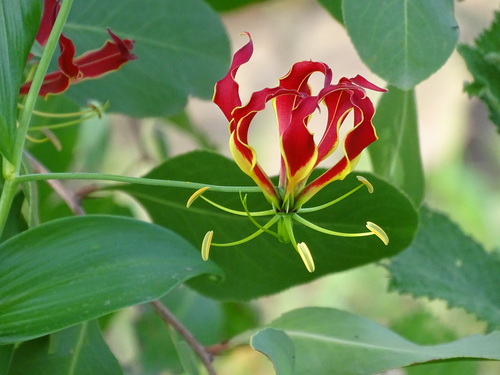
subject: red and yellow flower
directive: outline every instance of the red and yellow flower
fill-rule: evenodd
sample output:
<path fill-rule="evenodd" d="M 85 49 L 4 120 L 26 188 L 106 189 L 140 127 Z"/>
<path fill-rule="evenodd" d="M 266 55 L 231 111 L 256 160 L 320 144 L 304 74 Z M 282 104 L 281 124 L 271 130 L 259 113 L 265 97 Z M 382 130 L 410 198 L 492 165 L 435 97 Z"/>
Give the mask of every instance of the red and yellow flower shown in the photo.
<path fill-rule="evenodd" d="M 334 235 L 351 236 L 377 235 L 387 244 L 388 238 L 381 228 L 372 223 L 366 224 L 370 232 L 356 233 L 340 233 L 321 228 L 302 218 L 298 213 L 321 209 L 339 200 L 317 207 L 303 207 L 316 193 L 334 181 L 343 179 L 353 170 L 365 148 L 378 138 L 372 122 L 375 110 L 372 102 L 366 93 L 367 89 L 382 92 L 386 90 L 376 86 L 359 75 L 353 78 L 342 78 L 336 83 L 332 83 L 332 70 L 322 62 L 304 61 L 294 64 L 288 74 L 281 78 L 277 86 L 254 92 L 247 103 L 243 105 L 239 93 L 239 86 L 235 79 L 238 69 L 251 59 L 253 44 L 249 34 L 250 41 L 236 52 L 227 75 L 216 84 L 213 102 L 219 106 L 229 122 L 230 150 L 239 168 L 254 180 L 272 206 L 272 210 L 265 213 L 274 215 L 270 221 L 262 227 L 252 220 L 259 228 L 257 232 L 243 240 L 228 244 L 211 244 L 212 232 L 206 235 L 203 248 L 206 259 L 210 245 L 223 246 L 239 244 L 267 231 L 275 224 L 279 225 L 276 234 L 282 242 L 290 242 L 299 253 L 310 273 L 314 270 L 314 263 L 306 244 L 295 241 L 292 224 L 296 221 L 321 232 Z M 265 109 L 269 101 L 273 101 L 278 125 L 281 162 L 278 187 L 274 184 L 259 163 L 256 151 L 249 143 L 249 129 L 256 114 Z M 308 126 L 314 112 L 325 109 L 327 122 L 320 140 L 316 142 Z M 317 165 L 335 152 L 342 154 L 320 177 L 308 181 Z M 313 73 L 323 74 L 323 87 L 313 95 L 308 81 Z M 371 190 L 371 185 L 364 179 L 360 178 L 361 184 L 356 190 L 365 184 Z M 239 213 L 252 217 L 244 202 L 245 210 Z M 352 114 L 352 123 L 346 121 L 348 114 Z M 194 197 L 200 196 L 202 192 L 195 193 Z"/>

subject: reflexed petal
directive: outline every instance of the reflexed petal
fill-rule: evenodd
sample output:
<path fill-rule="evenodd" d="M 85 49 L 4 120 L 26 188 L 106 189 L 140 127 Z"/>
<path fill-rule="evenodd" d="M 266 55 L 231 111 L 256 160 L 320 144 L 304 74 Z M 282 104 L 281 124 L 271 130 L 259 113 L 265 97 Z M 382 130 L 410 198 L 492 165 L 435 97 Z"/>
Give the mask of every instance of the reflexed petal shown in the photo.
<path fill-rule="evenodd" d="M 292 112 L 303 98 L 311 95 L 311 91 L 308 82 L 310 76 L 315 72 L 322 72 L 325 76 L 324 86 L 328 86 L 330 84 L 332 77 L 332 73 L 329 67 L 323 63 L 308 61 L 304 61 L 294 64 L 289 72 L 279 80 L 279 86 L 288 89 L 295 90 L 302 95 L 292 96 L 282 96 L 275 99 L 275 108 L 279 125 L 280 135 L 289 126 L 292 116 Z"/>
<path fill-rule="evenodd" d="M 297 204 L 303 204 L 324 187 L 333 181 L 343 179 L 356 165 L 362 151 L 369 145 L 378 139 L 372 121 L 375 110 L 371 101 L 359 87 L 345 84 L 347 85 L 341 90 L 342 96 L 337 100 L 348 100 L 352 109 L 354 117 L 354 126 L 346 135 L 342 143 L 342 148 L 344 155 L 340 160 L 327 171 L 303 189 L 298 199 Z M 324 155 L 329 151 L 326 146 L 332 146 L 337 149 L 334 141 L 335 135 L 325 135 L 319 146 L 320 155 Z M 326 104 L 328 100 L 329 92 L 324 99 Z M 337 124 L 336 128 L 340 128 L 341 124 Z M 335 127 L 331 127 L 329 131 L 333 131 Z M 345 116 L 339 118 L 341 121 Z M 335 98 L 339 94 L 334 94 Z M 334 89 L 332 93 L 337 92 Z M 341 107 L 345 108 L 345 104 Z M 339 116 L 332 116 L 336 118 Z"/>
<path fill-rule="evenodd" d="M 280 186 L 286 190 L 286 197 L 290 195 L 295 195 L 297 189 L 301 189 L 312 172 L 317 163 L 317 149 L 313 135 L 309 130 L 307 126 L 308 120 L 310 116 L 315 110 L 317 106 L 317 97 L 307 97 L 300 102 L 298 106 L 292 113 L 291 120 L 289 126 L 281 133 L 280 142 L 282 161 L 283 161 L 281 175 L 287 178 L 280 180 Z"/>
<path fill-rule="evenodd" d="M 134 41 L 127 39 L 120 39 L 108 29 L 108 32 L 114 41 L 107 41 L 104 46 L 97 50 L 90 51 L 79 57 L 75 58 L 75 47 L 72 41 L 61 33 L 59 44 L 61 53 L 58 59 L 59 70 L 46 75 L 43 83 L 39 92 L 40 97 L 49 94 L 59 94 L 66 90 L 70 84 L 79 82 L 85 79 L 97 78 L 105 74 L 118 69 L 126 62 L 137 58 L 134 54 L 130 53 L 134 45 Z M 27 94 L 31 86 L 31 82 L 27 82 L 21 86 L 20 91 L 21 96 Z"/>
<path fill-rule="evenodd" d="M 131 53 L 134 45 L 134 41 L 127 39 L 121 39 L 118 37 L 108 29 L 108 32 L 112 39 L 112 41 L 107 41 L 100 49 L 87 52 L 75 59 L 75 64 L 80 68 L 81 79 L 95 78 L 118 69 L 126 62 L 137 58 L 137 56 Z"/>
<path fill-rule="evenodd" d="M 263 190 L 265 195 L 270 202 L 279 206 L 279 196 L 273 184 L 270 179 L 257 162 L 257 156 L 254 149 L 248 144 L 248 133 L 251 122 L 258 112 L 264 110 L 268 101 L 279 95 L 284 95 L 295 94 L 295 92 L 290 90 L 285 90 L 279 87 L 274 88 L 267 88 L 253 93 L 247 105 L 235 108 L 232 114 L 232 118 L 229 125 L 230 136 L 230 149 L 233 156 L 240 169 L 252 178 Z"/>
<path fill-rule="evenodd" d="M 387 90 L 379 87 L 370 82 L 363 77 L 359 75 L 356 76 L 356 77 L 349 79 L 350 82 L 355 83 L 355 84 L 364 88 L 380 92 L 387 92 Z"/>
<path fill-rule="evenodd" d="M 63 74 L 71 78 L 77 78 L 80 74 L 78 66 L 74 62 L 74 57 L 76 53 L 75 47 L 72 41 L 68 38 L 61 34 L 59 40 L 59 44 L 61 53 L 58 59 L 58 63 L 59 69 Z"/>
<path fill-rule="evenodd" d="M 248 62 L 252 55 L 253 51 L 253 43 L 249 33 L 243 33 L 249 37 L 249 42 L 241 48 L 234 54 L 231 66 L 226 76 L 216 83 L 213 101 L 222 111 L 228 120 L 231 120 L 232 111 L 237 107 L 241 106 L 241 100 L 239 96 L 239 85 L 235 80 L 235 76 L 240 66 Z"/>
<path fill-rule="evenodd" d="M 46 44 L 60 8 L 59 0 L 44 0 L 43 12 L 38 31 L 36 36 L 36 40 L 43 48 Z"/>
<path fill-rule="evenodd" d="M 253 179 L 256 184 L 261 188 L 268 201 L 276 206 L 279 206 L 279 196 L 273 183 L 257 162 L 257 156 L 254 149 L 246 143 L 241 142 L 237 137 L 238 132 L 236 131 L 230 135 L 230 150 L 236 163 L 241 170 Z"/>

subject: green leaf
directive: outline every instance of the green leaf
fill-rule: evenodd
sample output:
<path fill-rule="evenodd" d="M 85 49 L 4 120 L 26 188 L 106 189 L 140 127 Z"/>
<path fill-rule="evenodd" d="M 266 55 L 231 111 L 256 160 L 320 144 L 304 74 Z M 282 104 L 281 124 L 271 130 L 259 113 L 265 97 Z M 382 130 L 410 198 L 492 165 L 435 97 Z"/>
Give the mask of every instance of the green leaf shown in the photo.
<path fill-rule="evenodd" d="M 412 311 L 411 313 L 400 318 L 395 322 L 391 322 L 390 328 L 397 333 L 417 344 L 424 345 L 433 345 L 458 339 L 457 334 L 440 320 L 430 313 L 421 309 L 420 311 Z M 478 362 L 466 360 L 457 360 L 455 361 L 446 361 L 438 363 L 432 363 L 415 366 L 405 369 L 407 375 L 440 375 L 445 374 L 478 375 Z"/>
<path fill-rule="evenodd" d="M 28 230 L 0 244 L 0 344 L 18 342 L 44 335 L 108 313 L 124 307 L 157 299 L 191 277 L 207 272 L 217 273 L 217 269 L 213 264 L 200 261 L 198 254 L 189 244 L 177 235 L 163 228 L 136 220 L 121 217 L 90 215 L 52 221 Z"/>
<path fill-rule="evenodd" d="M 318 0 L 318 1 L 333 17 L 336 20 L 341 24 L 343 25 L 344 24 L 342 11 L 342 0 Z"/>
<path fill-rule="evenodd" d="M 294 344 L 284 331 L 271 328 L 267 328 L 260 331 L 253 336 L 250 343 L 254 349 L 263 353 L 271 360 L 275 369 L 277 375 L 282 375 L 295 374 L 295 358 L 296 354 Z"/>
<path fill-rule="evenodd" d="M 0 153 L 9 159 L 12 157 L 11 152 L 12 143 L 16 129 L 17 107 L 20 86 L 23 80 L 24 68 L 37 31 L 41 15 L 40 1 L 26 0 L 19 0 L 15 1 L 0 1 L 0 47 Z"/>
<path fill-rule="evenodd" d="M 212 8 L 220 12 L 225 11 L 234 10 L 251 4 L 269 1 L 267 0 L 205 0 Z"/>
<path fill-rule="evenodd" d="M 12 345 L 0 345 L 0 374 L 7 374 L 7 372 L 10 366 L 10 364 L 14 350 L 14 344 L 10 344 Z"/>
<path fill-rule="evenodd" d="M 127 63 L 117 72 L 112 73 L 98 80 L 90 80 L 74 86 L 66 93 L 71 99 L 82 105 L 89 99 L 97 99 L 102 102 L 109 100 L 111 104 L 110 111 L 128 114 L 135 117 L 164 116 L 176 114 L 185 107 L 189 95 L 207 99 L 212 97 L 214 83 L 226 73 L 230 60 L 229 43 L 223 27 L 217 15 L 201 0 L 170 1 L 158 0 L 149 0 L 146 7 L 142 0 L 108 0 L 105 7 L 110 11 L 97 11 L 103 7 L 100 0 L 76 1 L 64 30 L 74 41 L 79 55 L 88 50 L 98 48 L 109 36 L 106 31 L 107 26 L 120 37 L 136 40 L 133 52 L 139 59 Z"/>
<path fill-rule="evenodd" d="M 490 28 L 482 33 L 475 41 L 475 46 L 459 45 L 458 51 L 465 61 L 468 69 L 471 73 L 473 77 L 473 82 L 465 84 L 465 91 L 471 96 L 475 96 L 481 99 L 488 107 L 491 121 L 497 126 L 497 129 L 500 133 L 500 82 L 498 78 L 500 75 L 500 37 L 500 10 L 495 13 L 495 18 Z"/>
<path fill-rule="evenodd" d="M 392 260 L 388 267 L 391 274 L 390 289 L 420 297 L 439 298 L 444 299 L 451 307 L 462 307 L 488 323 L 491 329 L 500 329 L 500 256 L 496 253 L 488 253 L 476 242 L 461 231 L 457 225 L 452 222 L 445 216 L 423 207 L 420 214 L 420 226 L 415 239 L 410 247 Z"/>
<path fill-rule="evenodd" d="M 324 227 L 344 232 L 366 232 L 365 223 L 370 220 L 384 228 L 390 238 L 390 243 L 387 247 L 375 236 L 352 238 L 327 236 L 296 223 L 294 230 L 297 241 L 307 243 L 316 264 L 316 272 L 309 273 L 291 244 L 284 244 L 268 234 L 264 234 L 244 244 L 232 247 L 213 247 L 210 256 L 225 272 L 224 281 L 215 282 L 203 277 L 190 281 L 189 285 L 212 298 L 227 300 L 245 300 L 274 293 L 298 284 L 305 283 L 329 273 L 341 271 L 379 260 L 396 254 L 409 245 L 415 232 L 418 219 L 413 207 L 406 197 L 389 184 L 373 176 L 364 174 L 375 186 L 375 193 L 369 194 L 365 189 L 325 210 L 302 215 L 312 222 Z M 210 230 L 214 230 L 214 242 L 219 243 L 231 242 L 248 236 L 257 229 L 246 216 L 237 216 L 220 211 L 199 199 L 187 210 L 186 203 L 193 191 L 185 189 L 164 188 L 141 185 L 130 185 L 117 187 L 133 195 L 146 208 L 154 222 L 171 229 L 180 234 L 194 245 L 200 247 L 205 234 Z M 228 186 L 253 186 L 253 182 L 240 170 L 234 162 L 219 155 L 206 152 L 193 152 L 170 160 L 147 174 L 147 178 L 170 179 Z M 351 175 L 344 180 L 333 183 L 316 195 L 311 202 L 310 206 L 326 203 L 360 185 L 355 176 Z M 217 193 L 208 191 L 205 195 L 218 203 L 239 210 L 243 210 L 238 193 Z M 270 206 L 261 193 L 248 195 L 248 206 L 250 211 L 269 210 Z M 257 218 L 262 226 L 266 221 L 262 218 Z"/>
<path fill-rule="evenodd" d="M 394 86 L 404 90 L 412 88 L 438 70 L 446 61 L 453 51 L 458 39 L 459 31 L 454 15 L 454 0 L 404 0 L 400 1 L 386 0 L 343 0 L 342 6 L 345 25 L 349 35 L 356 49 L 364 63 L 374 72 Z"/>
<path fill-rule="evenodd" d="M 500 331 L 487 335 L 475 335 L 450 343 L 428 346 L 417 345 L 372 321 L 343 311 L 327 308 L 310 307 L 291 311 L 271 323 L 270 327 L 284 331 L 294 344 L 296 354 L 295 375 L 322 374 L 365 375 L 416 364 L 449 359 L 489 359 L 500 360 Z M 278 341 L 274 345 L 279 346 L 282 342 Z M 270 341 L 269 346 L 273 345 Z"/>
<path fill-rule="evenodd" d="M 375 173 L 403 190 L 417 207 L 421 204 L 424 194 L 424 174 L 420 155 L 417 114 L 414 92 L 413 90 L 405 91 L 400 90 L 393 86 L 388 87 L 389 92 L 383 95 L 380 101 L 373 121 L 376 128 L 379 139 L 368 148 Z"/>
<path fill-rule="evenodd" d="M 16 348 L 8 375 L 22 374 L 39 375 L 64 375 L 68 374 L 89 375 L 101 374 L 112 375 L 118 375 L 123 374 L 121 367 L 105 342 L 102 336 L 96 321 L 90 321 L 58 332 L 48 336 L 25 342 Z"/>

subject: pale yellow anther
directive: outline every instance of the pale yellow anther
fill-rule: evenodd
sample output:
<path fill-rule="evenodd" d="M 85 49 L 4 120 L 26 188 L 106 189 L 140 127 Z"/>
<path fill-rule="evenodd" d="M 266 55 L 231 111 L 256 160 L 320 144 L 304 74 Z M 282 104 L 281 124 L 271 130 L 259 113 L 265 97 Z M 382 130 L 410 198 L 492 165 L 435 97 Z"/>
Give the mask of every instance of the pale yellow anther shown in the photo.
<path fill-rule="evenodd" d="M 315 265 L 311 254 L 308 247 L 305 243 L 302 242 L 297 244 L 297 250 L 302 259 L 303 262 L 307 269 L 311 273 L 315 271 Z"/>
<path fill-rule="evenodd" d="M 374 189 L 372 184 L 365 178 L 362 176 L 356 176 L 358 180 L 364 184 L 366 186 L 369 193 L 373 193 Z"/>
<path fill-rule="evenodd" d="M 388 245 L 389 241 L 389 237 L 388 236 L 383 229 L 376 224 L 372 222 L 367 222 L 366 226 L 367 228 L 368 229 L 378 237 L 380 238 L 385 245 Z"/>
<path fill-rule="evenodd" d="M 213 231 L 210 231 L 205 234 L 202 244 L 201 251 L 202 260 L 203 259 L 204 261 L 208 260 L 209 256 L 210 248 L 212 240 L 213 235 Z"/>
<path fill-rule="evenodd" d="M 186 204 L 186 207 L 189 208 L 196 199 L 202 195 L 205 191 L 209 189 L 209 187 L 204 187 L 196 191 L 191 195 Z"/>

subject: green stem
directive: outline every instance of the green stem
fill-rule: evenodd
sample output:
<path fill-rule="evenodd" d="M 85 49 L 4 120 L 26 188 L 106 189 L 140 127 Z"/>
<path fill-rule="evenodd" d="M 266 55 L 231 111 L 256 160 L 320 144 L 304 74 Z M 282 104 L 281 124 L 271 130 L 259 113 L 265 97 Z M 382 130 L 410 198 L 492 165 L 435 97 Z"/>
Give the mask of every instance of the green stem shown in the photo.
<path fill-rule="evenodd" d="M 72 0 L 63 0 L 57 17 L 42 55 L 38 66 L 33 78 L 31 86 L 25 100 L 24 107 L 19 118 L 19 124 L 14 141 L 12 166 L 14 166 L 14 178 L 19 174 L 26 137 L 34 108 L 38 97 L 38 94 L 43 83 L 44 78 L 57 45 L 72 4 Z"/>
<path fill-rule="evenodd" d="M 60 9 L 36 71 L 29 91 L 25 99 L 24 107 L 19 116 L 19 122 L 14 139 L 12 151 L 12 160 L 3 159 L 3 173 L 5 181 L 0 198 L 0 234 L 2 233 L 6 223 L 12 202 L 15 196 L 19 182 L 18 179 L 21 167 L 26 137 L 31 119 L 33 110 L 43 81 L 53 55 L 58 43 L 59 38 L 71 7 L 73 0 L 63 0 Z"/>
<path fill-rule="evenodd" d="M 239 192 L 254 193 L 262 191 L 256 186 L 223 186 L 192 182 L 187 182 L 171 180 L 156 179 L 137 177 L 132 177 L 109 174 L 93 173 L 44 173 L 42 174 L 28 174 L 20 176 L 16 178 L 16 183 L 22 183 L 30 181 L 61 180 L 92 180 L 109 181 L 136 184 L 144 185 L 170 187 L 193 189 L 199 189 L 205 187 L 209 187 L 211 191 L 226 192 Z"/>

